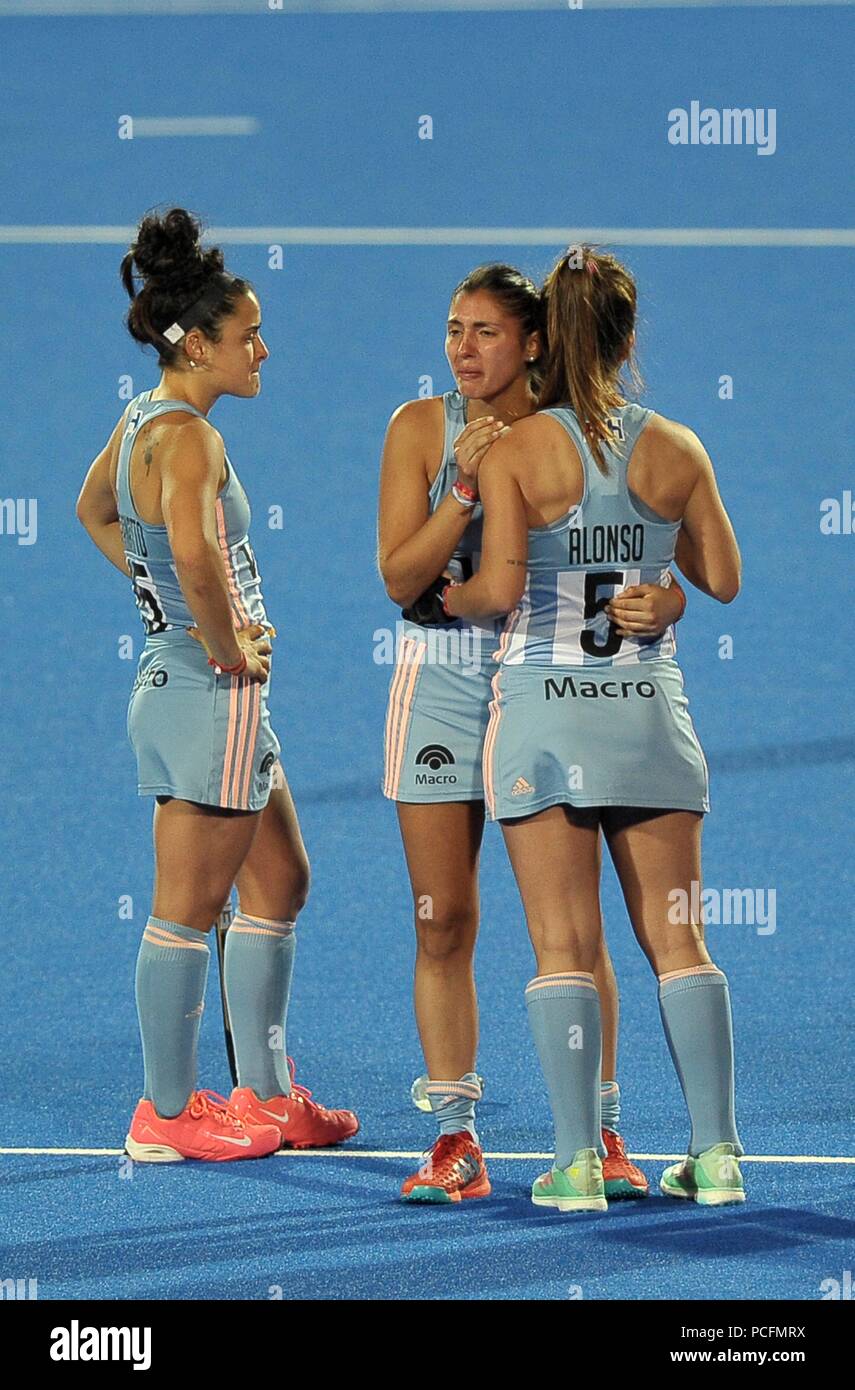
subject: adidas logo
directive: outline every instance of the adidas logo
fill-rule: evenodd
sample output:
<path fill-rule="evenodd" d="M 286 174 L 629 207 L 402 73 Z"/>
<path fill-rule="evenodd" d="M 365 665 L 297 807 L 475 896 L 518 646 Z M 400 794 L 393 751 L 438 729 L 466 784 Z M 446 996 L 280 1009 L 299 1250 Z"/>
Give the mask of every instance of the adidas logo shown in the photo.
<path fill-rule="evenodd" d="M 514 784 L 511 792 L 512 796 L 516 796 L 533 793 L 536 789 L 523 777 L 519 777 Z"/>

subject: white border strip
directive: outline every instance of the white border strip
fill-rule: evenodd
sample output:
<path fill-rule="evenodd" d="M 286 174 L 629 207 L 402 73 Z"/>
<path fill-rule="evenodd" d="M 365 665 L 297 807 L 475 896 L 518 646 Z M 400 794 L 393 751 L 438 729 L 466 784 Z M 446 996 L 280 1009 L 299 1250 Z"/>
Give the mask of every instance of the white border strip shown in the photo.
<path fill-rule="evenodd" d="M 375 1151 L 336 1149 L 279 1150 L 275 1157 L 320 1157 L 350 1159 L 422 1159 L 425 1155 L 424 1151 Z M 0 1156 L 127 1156 L 124 1149 L 116 1148 L 0 1148 Z M 855 1165 L 855 1157 L 845 1157 L 813 1155 L 767 1155 L 753 1156 L 744 1155 L 739 1162 L 762 1163 L 845 1165 Z M 490 1160 L 551 1161 L 555 1158 L 553 1152 L 486 1152 L 483 1157 Z M 630 1159 L 640 1161 L 678 1161 L 686 1156 L 678 1153 L 635 1153 L 627 1155 Z"/>
<path fill-rule="evenodd" d="M 120 16 L 142 14 L 167 16 L 288 13 L 311 14 L 318 17 L 328 14 L 369 13 L 376 14 L 439 12 L 507 12 L 588 10 L 592 9 L 709 8 L 736 9 L 754 7 L 792 8 L 852 5 L 855 0 L 581 0 L 581 4 L 573 5 L 567 0 L 282 0 L 281 9 L 271 10 L 266 0 L 0 0 L 0 17 L 31 16 L 63 16 L 76 17 L 102 15 Z"/>
<path fill-rule="evenodd" d="M 143 117 L 131 116 L 133 138 L 150 137 L 196 136 L 244 136 L 257 134 L 261 125 L 256 117 L 249 116 L 198 116 L 176 117 Z"/>
<path fill-rule="evenodd" d="M 278 244 L 320 246 L 461 246 L 466 245 L 559 246 L 584 242 L 612 245 L 691 247 L 855 247 L 855 228 L 699 228 L 445 227 L 418 228 L 398 227 L 319 227 L 257 226 L 212 228 L 204 233 L 209 242 L 231 244 Z M 105 244 L 127 246 L 136 234 L 135 226 L 107 225 L 0 225 L 0 244 L 57 245 Z"/>

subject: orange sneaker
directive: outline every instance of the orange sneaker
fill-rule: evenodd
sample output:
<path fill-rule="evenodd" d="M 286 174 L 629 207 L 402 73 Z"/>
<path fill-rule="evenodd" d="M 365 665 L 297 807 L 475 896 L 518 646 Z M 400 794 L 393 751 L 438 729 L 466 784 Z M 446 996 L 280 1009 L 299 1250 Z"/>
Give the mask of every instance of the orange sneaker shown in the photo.
<path fill-rule="evenodd" d="M 603 1142 L 608 1154 L 602 1163 L 605 1196 L 609 1198 L 622 1197 L 638 1198 L 647 1196 L 649 1187 L 647 1179 L 641 1170 L 629 1160 L 626 1154 L 623 1140 L 620 1135 L 606 1127 L 602 1131 Z"/>
<path fill-rule="evenodd" d="M 236 1088 L 232 1093 L 229 1104 L 246 1123 L 254 1126 L 275 1124 L 278 1128 L 281 1147 L 300 1149 L 328 1147 L 339 1143 L 355 1135 L 359 1129 L 359 1122 L 355 1113 L 349 1110 L 329 1110 L 311 1099 L 312 1092 L 294 1082 L 294 1060 L 287 1058 L 291 1075 L 291 1092 L 289 1096 L 279 1095 L 262 1101 L 251 1088 Z"/>
<path fill-rule="evenodd" d="M 468 1132 L 464 1131 L 448 1135 L 440 1135 L 417 1172 L 405 1179 L 401 1189 L 401 1199 L 406 1201 L 438 1203 L 457 1203 L 462 1200 L 489 1196 L 491 1188 L 481 1149 Z"/>
<path fill-rule="evenodd" d="M 224 1161 L 262 1157 L 272 1153 L 279 1147 L 279 1130 L 273 1125 L 258 1126 L 244 1123 L 222 1097 L 211 1091 L 197 1091 L 192 1093 L 184 1110 L 174 1118 L 160 1117 L 149 1100 L 141 1099 L 136 1108 L 125 1144 L 126 1152 L 137 1162 L 176 1162 L 185 1160 Z"/>

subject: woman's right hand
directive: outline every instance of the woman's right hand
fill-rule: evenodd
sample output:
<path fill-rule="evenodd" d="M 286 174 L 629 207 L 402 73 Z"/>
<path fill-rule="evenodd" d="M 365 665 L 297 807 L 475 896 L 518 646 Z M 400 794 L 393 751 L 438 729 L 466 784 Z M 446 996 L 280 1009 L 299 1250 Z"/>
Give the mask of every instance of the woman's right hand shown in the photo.
<path fill-rule="evenodd" d="M 270 672 L 270 657 L 272 647 L 267 628 L 260 624 L 253 624 L 248 627 L 239 630 L 236 635 L 241 652 L 247 656 L 247 666 L 242 674 L 253 682 L 264 683 L 268 680 Z"/>
<path fill-rule="evenodd" d="M 241 674 L 258 683 L 265 683 L 269 676 L 270 664 L 269 657 L 272 651 L 270 638 L 275 635 L 275 628 L 256 623 L 236 631 L 235 636 L 241 655 L 246 655 L 248 665 Z M 209 657 L 213 656 L 198 627 L 188 627 L 188 633 L 203 646 Z"/>
<path fill-rule="evenodd" d="M 489 416 L 480 418 L 468 424 L 456 438 L 453 445 L 457 470 L 457 481 L 477 492 L 477 475 L 480 464 L 491 445 L 508 427 L 493 417 Z"/>

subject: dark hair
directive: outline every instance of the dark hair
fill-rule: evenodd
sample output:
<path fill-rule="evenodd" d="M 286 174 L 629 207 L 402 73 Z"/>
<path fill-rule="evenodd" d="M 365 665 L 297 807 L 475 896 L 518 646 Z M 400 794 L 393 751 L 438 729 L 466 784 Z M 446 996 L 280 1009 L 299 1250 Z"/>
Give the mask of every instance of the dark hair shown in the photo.
<path fill-rule="evenodd" d="M 546 339 L 542 295 L 532 280 L 510 265 L 498 263 L 489 263 L 477 267 L 458 284 L 452 295 L 452 302 L 461 294 L 468 294 L 482 290 L 494 296 L 504 309 L 518 320 L 526 336 L 536 331 L 541 333 L 541 355 L 528 367 L 529 385 L 537 395 L 542 378 Z"/>
<path fill-rule="evenodd" d="M 193 324 L 214 342 L 220 341 L 222 320 L 233 312 L 240 297 L 253 289 L 250 283 L 225 271 L 223 253 L 218 247 L 201 248 L 201 223 L 183 208 L 174 207 L 162 215 L 154 211 L 145 214 L 139 225 L 135 240 L 121 262 L 120 274 L 122 282 L 132 302 L 126 320 L 128 330 L 136 341 L 157 347 L 160 367 L 173 367 L 181 358 L 181 342 L 174 344 L 163 336 L 164 331 L 184 315 L 204 294 L 205 302 L 193 317 Z M 143 281 L 141 288 L 136 287 L 135 278 Z"/>
<path fill-rule="evenodd" d="M 589 246 L 577 246 L 563 253 L 545 280 L 543 290 L 549 352 L 539 403 L 541 408 L 569 402 L 586 434 L 600 471 L 607 471 L 602 446 L 614 449 L 614 437 L 607 424 L 609 411 L 623 403 L 621 369 L 628 365 L 631 386 L 636 392 L 643 386 L 631 345 L 635 326 L 637 294 L 634 281 L 628 270 L 609 253 L 599 253 Z"/>

